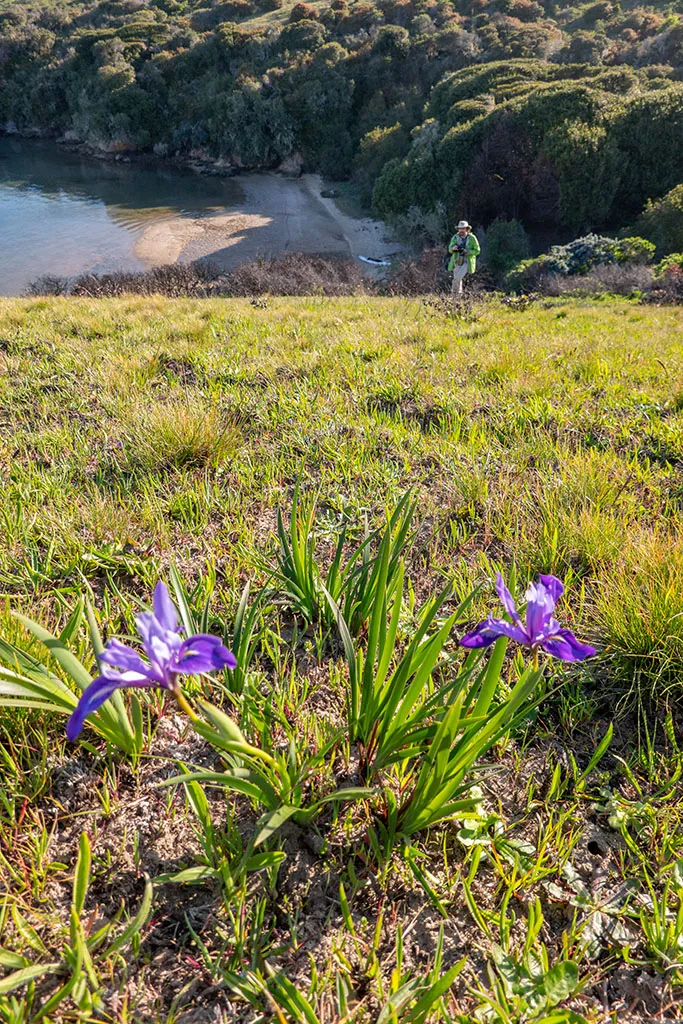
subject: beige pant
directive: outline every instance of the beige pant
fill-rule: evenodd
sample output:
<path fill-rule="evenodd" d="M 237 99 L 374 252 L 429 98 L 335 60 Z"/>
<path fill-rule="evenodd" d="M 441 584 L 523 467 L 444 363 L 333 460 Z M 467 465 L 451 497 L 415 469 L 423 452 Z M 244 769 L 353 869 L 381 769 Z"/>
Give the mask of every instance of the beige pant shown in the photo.
<path fill-rule="evenodd" d="M 453 270 L 453 276 L 451 292 L 453 296 L 458 296 L 462 295 L 463 289 L 463 280 L 468 271 L 468 265 L 466 261 L 460 266 L 456 264 Z"/>

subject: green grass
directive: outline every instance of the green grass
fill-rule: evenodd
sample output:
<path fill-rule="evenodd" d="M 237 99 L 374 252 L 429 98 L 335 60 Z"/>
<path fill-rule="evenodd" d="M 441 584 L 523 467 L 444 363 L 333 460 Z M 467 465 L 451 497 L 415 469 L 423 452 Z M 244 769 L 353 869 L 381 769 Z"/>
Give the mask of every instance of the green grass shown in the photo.
<path fill-rule="evenodd" d="M 291 12 L 296 4 L 295 2 L 285 2 L 282 7 L 276 10 L 253 15 L 238 21 L 239 25 L 247 29 L 269 29 L 274 28 L 281 29 L 288 23 Z M 321 16 L 328 8 L 327 0 L 313 0 L 308 6 L 315 8 Z"/>
<path fill-rule="evenodd" d="M 0 1020 L 90 1020 L 100 1011 L 122 1021 L 214 1020 L 218 1011 L 240 1021 L 428 1020 L 541 1022 L 608 1021 L 629 1005 L 646 1021 L 668 1003 L 665 1019 L 678 1019 L 683 882 L 672 865 L 682 855 L 679 728 L 683 672 L 683 486 L 683 309 L 640 306 L 628 300 L 539 302 L 518 313 L 492 301 L 461 317 L 446 306 L 401 299 L 269 299 L 266 309 L 241 301 L 132 298 L 115 300 L 3 300 L 0 304 L 0 636 L 38 654 L 9 612 L 14 608 L 60 630 L 83 590 L 90 592 L 107 635 L 131 633 L 134 615 L 174 564 L 200 607 L 214 580 L 206 626 L 232 622 L 247 579 L 256 593 L 275 565 L 277 511 L 290 512 L 295 488 L 318 492 L 315 526 L 318 556 L 329 561 L 342 522 L 376 527 L 410 487 L 417 504 L 400 638 L 421 606 L 450 580 L 459 599 L 481 584 L 467 623 L 495 607 L 490 582 L 495 568 L 515 569 L 520 588 L 536 572 L 552 572 L 566 581 L 561 620 L 599 648 L 595 660 L 574 668 L 549 667 L 549 695 L 529 728 L 500 738 L 477 779 L 484 792 L 485 821 L 441 823 L 383 861 L 365 805 L 331 806 L 316 826 L 292 823 L 266 843 L 267 860 L 254 862 L 246 840 L 256 819 L 247 799 L 189 790 L 154 788 L 183 762 L 213 767 L 181 717 L 157 695 L 144 704 L 146 747 L 140 763 L 130 764 L 88 736 L 91 747 L 65 748 L 62 720 L 45 713 L 1 710 L 0 903 L 0 963 L 9 970 L 38 963 L 58 965 L 24 989 L 0 997 Z M 357 784 L 352 748 L 321 764 L 317 755 L 344 721 L 344 654 L 329 625 L 299 619 L 277 596 L 259 620 L 250 687 L 267 698 L 257 719 L 246 720 L 242 699 L 217 683 L 211 698 L 238 712 L 252 742 L 295 743 L 323 789 Z M 84 830 L 92 848 L 90 883 L 70 924 L 74 867 Z M 38 1008 L 71 978 L 80 955 L 82 979 L 42 1018 Z M 144 871 L 156 878 L 151 920 L 136 918 L 145 893 Z M 123 916 L 92 954 L 87 944 L 123 903 Z M 587 775 L 591 757 L 614 717 L 611 749 Z M 87 657 L 85 632 L 70 638 L 75 653 Z M 167 880 L 199 869 L 195 885 Z"/>
<path fill-rule="evenodd" d="M 674 683 L 683 668 L 680 617 L 683 582 L 678 566 L 683 444 L 681 313 L 618 302 L 539 305 L 522 314 L 487 305 L 472 323 L 451 318 L 426 304 L 396 300 L 271 300 L 266 311 L 244 302 L 193 302 L 132 299 L 119 302 L 4 302 L 0 314 L 2 348 L 0 468 L 5 495 L 0 522 L 0 594 L 39 601 L 53 589 L 66 597 L 88 580 L 142 574 L 141 589 L 173 558 L 191 578 L 207 558 L 215 563 L 228 591 L 259 566 L 259 551 L 273 531 L 276 507 L 287 504 L 298 476 L 324 493 L 323 523 L 330 533 L 343 515 L 375 517 L 410 486 L 418 494 L 422 525 L 414 558 L 433 577 L 456 570 L 465 585 L 490 576 L 489 562 L 516 563 L 522 577 L 542 570 L 566 576 L 585 587 L 571 613 L 615 668 L 621 689 L 637 677 L 641 691 Z"/>

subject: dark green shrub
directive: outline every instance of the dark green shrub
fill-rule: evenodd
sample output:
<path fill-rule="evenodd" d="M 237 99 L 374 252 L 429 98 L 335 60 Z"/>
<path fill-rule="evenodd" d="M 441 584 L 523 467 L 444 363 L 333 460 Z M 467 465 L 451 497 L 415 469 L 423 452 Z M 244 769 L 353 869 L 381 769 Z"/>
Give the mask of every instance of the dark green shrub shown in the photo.
<path fill-rule="evenodd" d="M 515 219 L 507 220 L 498 217 L 489 227 L 486 233 L 486 265 L 495 275 L 503 275 L 529 256 L 529 241 L 528 236 L 521 223 Z"/>
<path fill-rule="evenodd" d="M 292 52 L 298 51 L 312 52 L 324 44 L 326 37 L 326 28 L 317 21 L 311 20 L 302 20 L 287 25 L 280 34 L 280 48 Z"/>
<path fill-rule="evenodd" d="M 290 13 L 289 18 L 289 22 L 298 22 L 306 20 L 319 20 L 320 15 L 319 14 L 317 8 L 302 2 L 300 2 L 295 4 Z"/>
<path fill-rule="evenodd" d="M 378 0 L 377 6 L 383 14 L 387 24 L 392 24 L 406 27 L 415 13 L 416 7 L 410 0 Z"/>
<path fill-rule="evenodd" d="M 248 18 L 256 13 L 257 5 L 250 0 L 223 0 L 223 2 L 217 4 L 211 9 L 214 17 L 217 23 L 221 23 Z"/>
<path fill-rule="evenodd" d="M 407 160 L 402 160 L 395 158 L 387 162 L 375 184 L 372 195 L 372 207 L 380 217 L 390 217 L 395 214 L 403 212 L 413 205 L 411 168 Z"/>
<path fill-rule="evenodd" d="M 544 17 L 544 11 L 542 5 L 531 0 L 506 0 L 501 6 L 502 10 L 511 17 L 516 18 L 523 22 L 531 22 L 536 21 Z"/>
<path fill-rule="evenodd" d="M 382 14 L 373 4 L 365 3 L 358 3 L 348 8 L 348 13 L 343 16 L 339 22 L 339 30 L 345 34 L 350 33 L 356 33 L 364 30 L 368 31 L 374 26 L 380 23 L 382 19 Z"/>
<path fill-rule="evenodd" d="M 337 42 L 331 42 L 326 44 L 316 51 L 314 62 L 317 64 L 327 64 L 331 66 L 335 66 L 348 58 L 348 51 Z"/>
<path fill-rule="evenodd" d="M 668 89 L 644 93 L 628 100 L 610 128 L 623 163 L 620 188 L 615 197 L 614 212 L 617 217 L 630 218 L 636 216 L 648 197 L 664 196 L 681 183 L 681 138 L 683 134 L 683 88 L 676 84 Z M 636 225 L 636 233 L 649 238 L 649 234 Z M 666 251 L 660 252 L 657 238 L 650 238 L 658 247 L 658 254 L 665 255 Z M 679 242 L 667 251 L 679 250 L 683 247 Z M 681 201 L 680 192 L 674 202 L 680 210 Z"/>
<path fill-rule="evenodd" d="M 602 64 L 607 49 L 607 39 L 601 32 L 591 32 L 582 30 L 574 33 L 567 46 L 559 52 L 558 57 L 566 63 L 598 65 Z"/>
<path fill-rule="evenodd" d="M 408 134 L 399 122 L 389 127 L 377 127 L 364 135 L 360 143 L 360 151 L 356 159 L 356 167 L 364 180 L 374 181 L 390 160 L 401 158 L 409 148 L 410 142 Z"/>
<path fill-rule="evenodd" d="M 450 127 L 468 123 L 476 118 L 489 113 L 495 105 L 492 96 L 485 96 L 474 99 L 466 99 L 453 104 L 449 110 L 446 117 L 445 126 Z"/>
<path fill-rule="evenodd" d="M 657 255 L 661 257 L 671 253 L 683 251 L 683 183 L 674 188 L 660 199 L 649 201 L 633 227 L 638 233 L 651 241 L 656 247 Z"/>
<path fill-rule="evenodd" d="M 654 251 L 653 245 L 640 237 L 631 237 L 620 240 L 594 234 L 590 234 L 564 245 L 553 246 L 549 253 L 532 259 L 523 260 L 510 270 L 505 277 L 506 290 L 521 291 L 535 290 L 541 286 L 543 278 L 552 275 L 563 277 L 584 276 L 594 268 L 620 264 L 644 264 L 650 262 Z"/>
<path fill-rule="evenodd" d="M 209 31 L 220 23 L 220 16 L 214 8 L 198 8 L 192 12 L 190 20 L 190 25 L 192 29 L 199 33 Z"/>
<path fill-rule="evenodd" d="M 549 257 L 552 263 L 551 271 L 555 273 L 571 275 L 587 273 L 593 266 L 618 262 L 617 252 L 619 243 L 614 239 L 594 234 L 590 234 L 562 246 L 553 246 L 550 251 Z"/>
<path fill-rule="evenodd" d="M 509 292 L 527 293 L 537 291 L 545 278 L 556 272 L 554 259 L 546 254 L 541 256 L 521 261 L 518 265 L 506 274 L 504 281 L 504 289 Z"/>
<path fill-rule="evenodd" d="M 396 25 L 385 25 L 379 29 L 373 49 L 374 53 L 381 56 L 392 58 L 399 58 L 404 57 L 409 53 L 410 47 L 410 38 L 406 29 Z"/>
<path fill-rule="evenodd" d="M 584 9 L 582 18 L 585 24 L 591 26 L 600 21 L 606 20 L 611 17 L 614 12 L 614 6 L 606 0 L 598 0 L 600 1 Z"/>
<path fill-rule="evenodd" d="M 577 232 L 589 226 L 608 223 L 623 170 L 623 161 L 613 137 L 605 125 L 591 123 L 595 116 L 591 113 L 585 118 L 567 119 L 556 125 L 550 126 L 542 145 L 543 151 L 552 163 L 559 186 L 559 219 L 562 224 Z"/>

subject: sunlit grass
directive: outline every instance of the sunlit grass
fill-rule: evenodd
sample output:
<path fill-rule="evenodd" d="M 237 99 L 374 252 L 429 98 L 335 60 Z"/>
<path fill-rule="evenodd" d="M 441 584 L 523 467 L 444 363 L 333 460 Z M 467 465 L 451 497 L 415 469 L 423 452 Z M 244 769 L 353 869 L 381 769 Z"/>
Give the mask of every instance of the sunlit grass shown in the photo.
<path fill-rule="evenodd" d="M 679 536 L 671 534 L 646 534 L 629 539 L 620 559 L 605 572 L 596 591 L 595 608 L 597 620 L 601 625 L 615 685 L 630 688 L 643 698 L 652 698 L 663 703 L 667 697 L 680 698 L 683 651 L 683 545 Z"/>
<path fill-rule="evenodd" d="M 210 402 L 191 396 L 153 403 L 146 408 L 136 409 L 137 418 L 133 419 L 124 434 L 123 447 L 125 462 L 134 469 L 140 468 L 148 472 L 206 468 L 215 470 L 234 455 L 240 443 L 239 426 L 231 415 Z"/>
<path fill-rule="evenodd" d="M 249 580 L 248 606 L 266 588 L 242 641 L 248 664 L 239 679 L 193 680 L 187 694 L 221 704 L 250 738 L 277 758 L 277 780 L 298 812 L 251 857 L 248 843 L 261 809 L 246 797 L 157 784 L 186 765 L 216 767 L 163 694 L 143 695 L 143 750 L 138 762 L 113 753 L 90 730 L 80 748 L 65 745 L 62 718 L 47 710 L 0 709 L 0 964 L 7 972 L 53 963 L 53 975 L 0 997 L 2 1020 L 28 1022 L 78 967 L 84 980 L 60 999 L 66 1019 L 91 1019 L 100 1012 L 157 1024 L 216 1009 L 224 1019 L 363 1024 L 367 1021 L 604 1024 L 633 1002 L 637 977 L 679 1011 L 680 880 L 676 860 L 683 855 L 680 712 L 683 672 L 682 430 L 683 310 L 643 307 L 628 301 L 555 300 L 517 313 L 489 302 L 464 319 L 415 299 L 271 299 L 264 310 L 245 301 L 130 299 L 115 300 L 8 300 L 0 303 L 0 636 L 38 657 L 45 655 L 9 613 L 17 608 L 59 632 L 81 593 L 91 597 L 105 636 L 128 636 L 158 577 L 170 581 L 176 565 L 195 613 L 232 642 L 240 597 Z M 303 505 L 315 492 L 314 549 L 326 581 L 341 523 L 349 524 L 349 552 L 411 488 L 415 503 L 394 661 L 402 656 L 424 605 L 450 582 L 455 590 L 443 619 L 479 584 L 455 635 L 498 606 L 490 582 L 500 566 L 518 596 L 535 572 L 552 572 L 566 582 L 559 620 L 598 648 L 598 657 L 575 667 L 546 669 L 547 695 L 527 729 L 501 735 L 475 774 L 485 801 L 479 821 L 449 821 L 393 843 L 391 800 L 382 815 L 362 796 L 354 806 L 328 804 L 319 821 L 306 814 L 315 799 L 363 782 L 363 749 L 343 735 L 324 751 L 348 719 L 349 662 L 316 579 L 309 603 L 293 600 L 292 573 L 277 572 L 277 510 L 286 526 L 298 483 Z M 143 901 L 145 872 L 156 878 L 150 919 L 115 956 L 107 940 L 85 974 L 78 949 L 125 908 L 110 937 L 123 933 Z M 92 847 L 91 892 L 69 927 L 75 864 L 83 832 Z M 412 766 L 379 759 L 371 783 L 410 788 Z M 68 643 L 85 665 L 93 660 L 82 625 Z M 511 692 L 516 666 L 506 658 L 496 708 Z M 445 679 L 460 655 L 450 637 L 441 668 Z M 353 644 L 367 645 L 367 619 L 357 615 Z M 179 984 L 165 987 L 169 961 Z M 646 1001 L 643 1020 L 659 1009 Z"/>
<path fill-rule="evenodd" d="M 0 437 L 0 463 L 5 497 L 0 520 L 0 589 L 8 595 L 75 586 L 80 578 L 116 572 L 115 559 L 143 552 L 152 568 L 164 563 L 169 553 L 192 572 L 208 557 L 230 575 L 258 567 L 258 550 L 274 529 L 274 508 L 298 480 L 321 486 L 330 525 L 344 513 L 375 516 L 410 486 L 415 488 L 425 523 L 415 557 L 429 557 L 430 572 L 450 572 L 464 558 L 470 583 L 481 578 L 476 559 L 481 551 L 501 564 L 515 559 L 521 570 L 579 574 L 587 586 L 586 623 L 599 645 L 606 600 L 599 581 L 618 571 L 627 579 L 637 559 L 630 536 L 651 536 L 655 551 L 680 520 L 680 441 L 683 421 L 675 384 L 681 365 L 681 311 L 638 307 L 632 303 L 549 302 L 515 314 L 493 304 L 479 308 L 476 319 L 458 320 L 417 301 L 364 299 L 277 299 L 262 311 L 243 301 L 198 301 L 132 297 L 118 301 L 59 300 L 5 301 L 0 309 L 5 371 L 0 385 L 0 417 L 13 426 Z M 644 673 L 660 670 L 645 660 Z M 675 644 L 668 655 L 679 666 Z"/>

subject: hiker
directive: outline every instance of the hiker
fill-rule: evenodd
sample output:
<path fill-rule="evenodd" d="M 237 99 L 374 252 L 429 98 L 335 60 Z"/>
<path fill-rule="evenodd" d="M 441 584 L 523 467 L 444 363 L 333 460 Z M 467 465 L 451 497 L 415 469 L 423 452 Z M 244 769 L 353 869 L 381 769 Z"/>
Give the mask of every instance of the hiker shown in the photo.
<path fill-rule="evenodd" d="M 461 220 L 457 226 L 456 233 L 452 238 L 449 244 L 449 251 L 452 255 L 448 265 L 448 270 L 453 272 L 453 278 L 451 292 L 452 296 L 461 296 L 463 289 L 463 278 L 468 273 L 474 273 L 476 266 L 476 258 L 480 251 L 480 246 L 476 237 L 472 232 L 472 228 L 467 221 Z"/>

